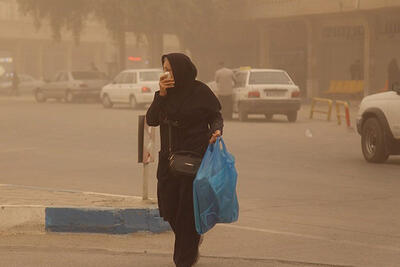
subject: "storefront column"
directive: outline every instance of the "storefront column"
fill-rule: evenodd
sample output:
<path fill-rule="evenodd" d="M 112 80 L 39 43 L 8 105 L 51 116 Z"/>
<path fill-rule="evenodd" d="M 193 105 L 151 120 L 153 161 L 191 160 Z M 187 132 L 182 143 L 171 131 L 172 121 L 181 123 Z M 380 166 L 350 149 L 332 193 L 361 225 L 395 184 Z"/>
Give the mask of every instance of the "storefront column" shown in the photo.
<path fill-rule="evenodd" d="M 16 40 L 15 42 L 15 46 L 14 63 L 15 63 L 13 72 L 14 71 L 17 71 L 17 73 L 22 73 L 24 70 L 24 60 L 22 52 L 22 41 L 20 40 Z"/>
<path fill-rule="evenodd" d="M 377 35 L 376 22 L 374 17 L 372 18 L 368 16 L 363 19 L 364 35 L 364 96 L 370 95 L 374 92 L 374 88 L 376 77 L 375 73 L 376 55 L 376 43 Z"/>
<path fill-rule="evenodd" d="M 160 63 L 160 59 L 162 55 L 164 49 L 163 46 L 164 41 L 163 40 L 163 34 L 160 32 L 155 32 L 149 35 L 150 41 L 149 39 L 150 57 L 150 66 L 153 67 L 159 67 Z"/>
<path fill-rule="evenodd" d="M 318 60 L 320 43 L 319 42 L 319 28 L 316 22 L 312 20 L 306 20 L 307 36 L 307 98 L 318 97 L 320 88 L 319 87 L 319 71 Z"/>
<path fill-rule="evenodd" d="M 38 70 L 38 72 L 39 78 L 44 79 L 45 77 L 44 72 L 45 74 L 44 65 L 44 42 L 46 41 L 41 40 L 39 44 L 38 59 L 39 59 L 37 64 Z"/>
<path fill-rule="evenodd" d="M 262 68 L 267 68 L 271 67 L 270 42 L 270 32 L 268 26 L 262 25 L 261 25 L 259 29 L 259 67 Z"/>
<path fill-rule="evenodd" d="M 67 48 L 66 58 L 67 66 L 67 70 L 70 71 L 72 70 L 72 43 L 69 42 L 65 45 L 67 46 L 66 50 Z"/>

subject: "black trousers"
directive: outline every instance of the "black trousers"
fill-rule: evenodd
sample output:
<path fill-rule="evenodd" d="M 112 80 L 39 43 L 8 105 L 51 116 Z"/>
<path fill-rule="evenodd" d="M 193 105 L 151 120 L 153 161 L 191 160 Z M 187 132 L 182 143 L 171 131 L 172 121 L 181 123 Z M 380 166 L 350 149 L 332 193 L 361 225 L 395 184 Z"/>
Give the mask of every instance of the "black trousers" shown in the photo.
<path fill-rule="evenodd" d="M 220 102 L 222 107 L 222 111 L 221 111 L 223 119 L 226 120 L 232 120 L 233 112 L 233 96 L 231 95 L 221 96 L 221 94 L 218 98 Z"/>
<path fill-rule="evenodd" d="M 189 267 L 194 264 L 198 256 L 198 250 L 200 237 L 195 228 L 193 201 L 193 179 L 185 177 L 169 177 L 167 181 L 163 185 L 164 193 L 161 199 L 166 216 L 164 217 L 169 223 L 175 235 L 174 254 L 173 259 L 177 267 Z"/>

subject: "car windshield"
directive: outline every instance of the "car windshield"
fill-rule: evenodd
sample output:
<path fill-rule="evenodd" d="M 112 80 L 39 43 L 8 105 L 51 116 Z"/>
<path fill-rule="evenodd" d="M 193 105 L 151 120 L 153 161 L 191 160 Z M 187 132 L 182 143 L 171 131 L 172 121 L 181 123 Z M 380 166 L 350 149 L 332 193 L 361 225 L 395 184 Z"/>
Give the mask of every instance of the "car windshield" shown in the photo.
<path fill-rule="evenodd" d="M 101 72 L 89 71 L 74 71 L 76 72 L 72 72 L 72 75 L 75 80 L 103 80 L 107 77 L 106 76 L 105 74 Z"/>
<path fill-rule="evenodd" d="M 285 72 L 279 72 L 265 71 L 263 72 L 251 72 L 249 79 L 249 84 L 257 85 L 258 84 L 292 84 L 292 82 L 288 76 Z"/>
<path fill-rule="evenodd" d="M 160 77 L 162 72 L 160 71 L 146 71 L 144 72 L 140 72 L 140 81 L 144 82 L 155 81 L 159 81 Z"/>

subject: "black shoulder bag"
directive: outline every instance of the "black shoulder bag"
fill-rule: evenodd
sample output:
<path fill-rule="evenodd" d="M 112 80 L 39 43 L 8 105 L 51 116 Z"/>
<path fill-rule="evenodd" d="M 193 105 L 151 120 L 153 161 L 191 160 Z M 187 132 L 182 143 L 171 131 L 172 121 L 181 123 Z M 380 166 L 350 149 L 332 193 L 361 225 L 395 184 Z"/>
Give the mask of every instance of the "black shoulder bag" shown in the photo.
<path fill-rule="evenodd" d="M 177 152 L 172 151 L 172 124 L 174 123 L 168 120 L 169 134 L 169 169 L 171 173 L 177 176 L 195 177 L 200 166 L 202 159 L 201 155 L 197 153 L 189 151 L 175 151 Z"/>

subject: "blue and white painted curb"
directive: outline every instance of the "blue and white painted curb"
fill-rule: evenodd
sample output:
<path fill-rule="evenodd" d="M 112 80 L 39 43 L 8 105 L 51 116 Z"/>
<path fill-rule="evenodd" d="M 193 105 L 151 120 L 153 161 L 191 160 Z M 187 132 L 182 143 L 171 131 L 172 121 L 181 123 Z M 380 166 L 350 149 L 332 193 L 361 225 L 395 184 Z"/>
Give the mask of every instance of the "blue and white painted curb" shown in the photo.
<path fill-rule="evenodd" d="M 96 233 L 119 234 L 125 234 L 139 232 L 144 232 L 159 233 L 170 230 L 170 225 L 159 216 L 158 208 L 96 208 L 90 207 L 86 208 L 78 207 L 55 207 L 31 206 L 27 205 L 23 206 L 3 205 L 0 208 L 0 232 L 8 231 L 26 232 L 37 231 L 60 232 Z"/>
<path fill-rule="evenodd" d="M 45 225 L 46 231 L 55 232 L 81 232 L 98 233 L 121 234 L 125 234 L 143 231 L 155 233 L 159 233 L 170 230 L 169 224 L 162 219 L 159 215 L 158 209 L 136 209 L 92 208 L 55 208 L 49 207 L 45 209 Z"/>

